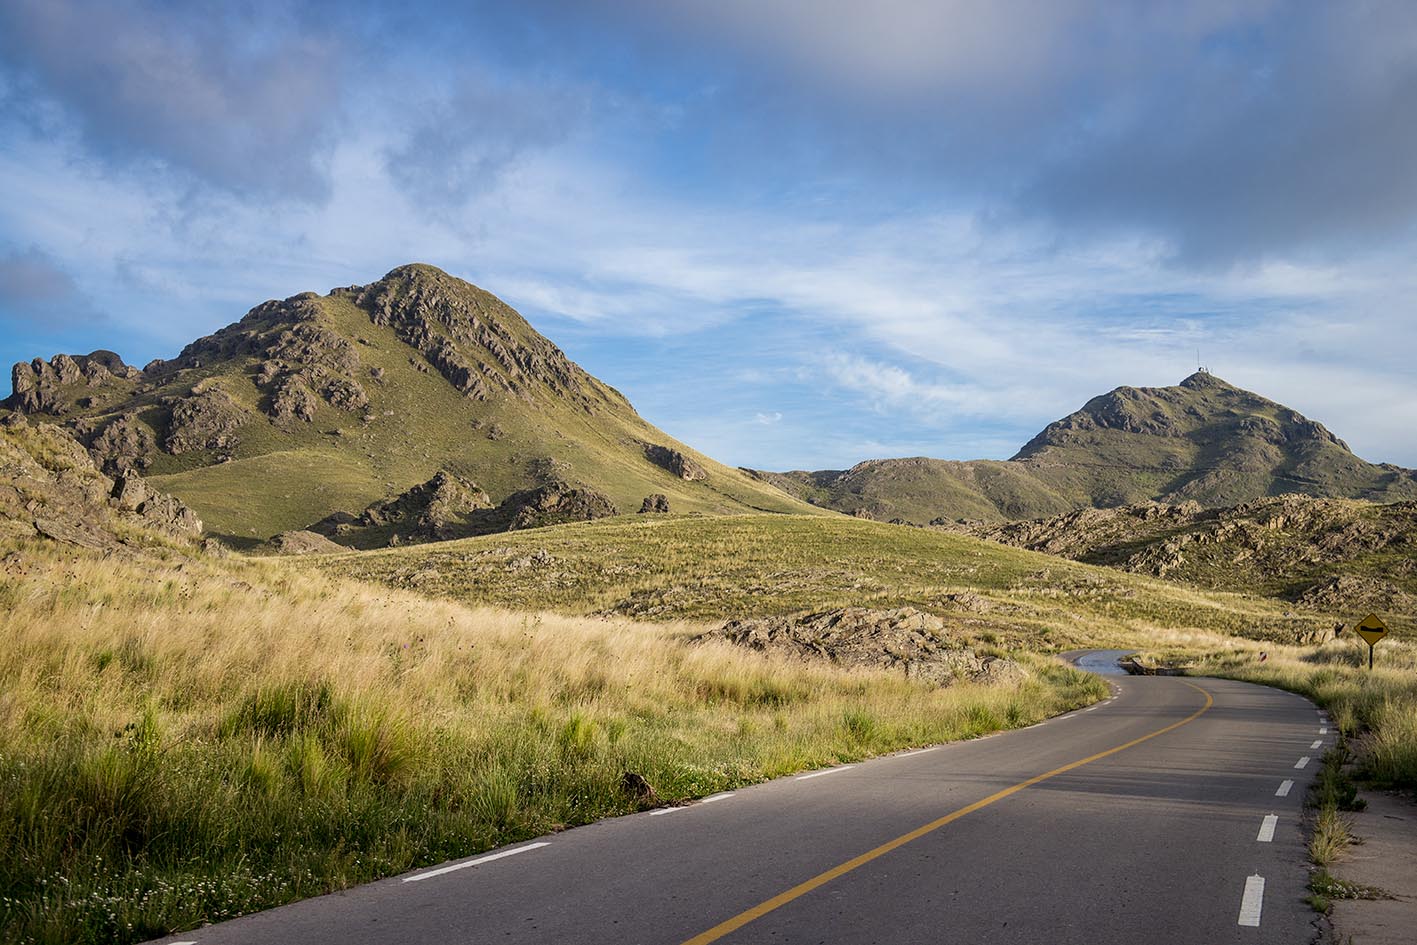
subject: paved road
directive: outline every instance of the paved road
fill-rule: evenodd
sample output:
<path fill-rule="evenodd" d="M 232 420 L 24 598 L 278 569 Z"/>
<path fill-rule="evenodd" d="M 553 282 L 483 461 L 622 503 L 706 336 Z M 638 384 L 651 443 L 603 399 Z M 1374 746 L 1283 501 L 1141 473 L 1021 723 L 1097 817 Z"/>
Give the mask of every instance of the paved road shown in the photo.
<path fill-rule="evenodd" d="M 1300 696 L 1224 680 L 1110 676 L 1115 695 L 1105 703 L 1019 731 L 779 780 L 685 807 L 624 817 L 162 940 L 171 942 L 372 945 L 467 943 L 891 943 L 1087 943 L 1303 943 L 1313 939 L 1300 824 L 1301 799 L 1330 736 L 1322 715 Z"/>

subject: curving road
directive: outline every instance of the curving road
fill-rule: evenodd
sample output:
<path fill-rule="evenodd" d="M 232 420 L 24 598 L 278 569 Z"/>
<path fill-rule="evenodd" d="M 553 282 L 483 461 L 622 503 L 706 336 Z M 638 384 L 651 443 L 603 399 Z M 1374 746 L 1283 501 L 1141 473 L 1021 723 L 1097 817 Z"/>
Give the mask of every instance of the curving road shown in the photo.
<path fill-rule="evenodd" d="M 1332 737 L 1322 714 L 1300 696 L 1226 680 L 1114 676 L 1111 700 L 1019 731 L 791 777 L 683 806 L 624 817 L 161 940 L 167 943 L 296 943 L 342 945 L 413 943 L 654 943 L 1019 943 L 1055 945 L 1114 943 L 1302 943 L 1315 939 L 1299 814 L 1306 787 Z M 1075 654 L 1087 668 L 1108 670 L 1116 654 Z"/>

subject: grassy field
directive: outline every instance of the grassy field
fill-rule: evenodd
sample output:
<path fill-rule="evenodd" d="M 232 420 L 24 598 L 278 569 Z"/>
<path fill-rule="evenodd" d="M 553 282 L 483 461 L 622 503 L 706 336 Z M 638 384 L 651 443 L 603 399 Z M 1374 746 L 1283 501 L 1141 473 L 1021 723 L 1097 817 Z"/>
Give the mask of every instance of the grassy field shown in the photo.
<path fill-rule="evenodd" d="M 726 517 L 638 516 L 385 551 L 311 559 L 307 567 L 470 604 L 540 608 L 571 614 L 617 614 L 658 621 L 780 614 L 845 606 L 889 607 L 910 605 L 944 615 L 962 637 L 1012 647 L 1059 650 L 1082 645 L 1147 641 L 1159 633 L 1231 634 L 1262 639 L 1292 639 L 1295 633 L 1332 627 L 1332 616 L 1298 609 L 1267 598 L 1200 590 L 956 535 L 841 517 L 747 515 Z"/>
<path fill-rule="evenodd" d="M 1101 697 L 1103 685 L 1045 657 L 1020 656 L 1031 677 L 1015 686 L 930 688 L 900 676 L 775 661 L 725 644 L 689 644 L 703 624 L 509 612 L 348 582 L 276 561 L 206 559 L 174 551 L 142 557 L 102 556 L 35 541 L 0 548 L 0 630 L 8 644 L 0 669 L 0 941 L 55 943 L 138 941 L 633 809 L 640 803 L 620 787 L 626 771 L 641 774 L 667 800 L 696 796 L 789 772 L 1028 723 Z"/>

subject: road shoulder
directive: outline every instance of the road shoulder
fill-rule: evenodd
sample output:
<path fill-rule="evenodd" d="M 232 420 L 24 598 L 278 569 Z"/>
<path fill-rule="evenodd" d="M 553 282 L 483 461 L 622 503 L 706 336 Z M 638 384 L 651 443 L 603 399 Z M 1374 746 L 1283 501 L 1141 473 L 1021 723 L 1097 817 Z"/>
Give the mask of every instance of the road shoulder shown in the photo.
<path fill-rule="evenodd" d="M 1363 841 L 1348 848 L 1348 854 L 1330 870 L 1337 879 L 1378 887 L 1397 898 L 1377 900 L 1343 900 L 1334 902 L 1332 916 L 1336 941 L 1361 943 L 1365 945 L 1410 945 L 1417 922 L 1417 799 L 1409 794 L 1380 791 L 1364 791 L 1362 796 L 1367 802 L 1366 810 L 1351 815 L 1353 835 Z"/>

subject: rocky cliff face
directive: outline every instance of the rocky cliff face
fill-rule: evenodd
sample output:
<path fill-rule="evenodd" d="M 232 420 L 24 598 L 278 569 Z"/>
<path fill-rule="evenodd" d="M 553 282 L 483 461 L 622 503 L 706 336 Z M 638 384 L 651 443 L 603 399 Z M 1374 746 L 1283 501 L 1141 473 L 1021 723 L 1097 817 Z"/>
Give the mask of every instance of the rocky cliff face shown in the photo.
<path fill-rule="evenodd" d="M 0 534 L 22 538 L 36 536 L 97 549 L 115 549 L 161 541 L 191 542 L 202 534 L 202 523 L 195 513 L 180 501 L 156 490 L 133 472 L 110 478 L 100 471 L 82 445 L 63 429 L 53 424 L 28 422 L 13 413 L 0 422 Z"/>

